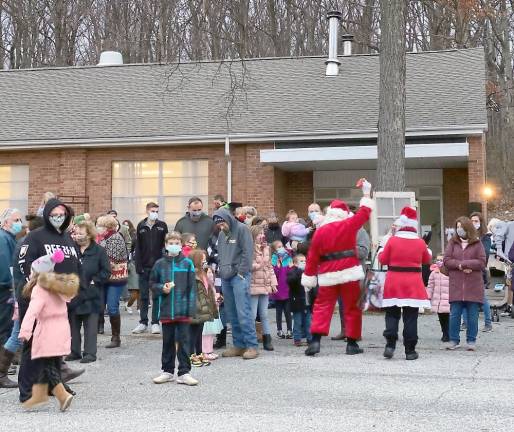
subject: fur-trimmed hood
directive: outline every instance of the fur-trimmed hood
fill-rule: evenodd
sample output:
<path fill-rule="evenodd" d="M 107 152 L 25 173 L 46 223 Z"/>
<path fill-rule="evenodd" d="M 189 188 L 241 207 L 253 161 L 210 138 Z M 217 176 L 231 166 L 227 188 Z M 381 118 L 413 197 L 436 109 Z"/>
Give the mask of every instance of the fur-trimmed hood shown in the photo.
<path fill-rule="evenodd" d="M 52 272 L 38 274 L 37 282 L 40 287 L 52 293 L 60 295 L 67 299 L 71 299 L 77 295 L 79 288 L 79 277 L 75 274 L 60 274 Z"/>

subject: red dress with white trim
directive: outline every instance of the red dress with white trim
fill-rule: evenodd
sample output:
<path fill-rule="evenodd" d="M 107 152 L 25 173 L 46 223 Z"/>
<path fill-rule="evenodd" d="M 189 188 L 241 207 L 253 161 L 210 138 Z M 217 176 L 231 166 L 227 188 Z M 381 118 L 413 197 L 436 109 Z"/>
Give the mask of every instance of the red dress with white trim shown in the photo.
<path fill-rule="evenodd" d="M 389 266 L 385 281 L 383 297 L 383 308 L 392 306 L 405 307 L 418 307 L 430 308 L 431 304 L 429 299 L 423 282 L 421 270 L 421 265 L 430 263 L 432 258 L 429 250 L 425 242 L 414 232 L 406 230 L 400 230 L 392 237 L 387 242 L 383 250 L 378 257 L 381 264 Z"/>

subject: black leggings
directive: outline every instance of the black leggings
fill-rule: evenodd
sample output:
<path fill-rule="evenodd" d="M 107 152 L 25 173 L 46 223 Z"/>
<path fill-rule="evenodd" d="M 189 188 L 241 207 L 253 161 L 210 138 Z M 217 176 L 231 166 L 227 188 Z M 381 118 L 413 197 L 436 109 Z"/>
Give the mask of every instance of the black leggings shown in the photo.
<path fill-rule="evenodd" d="M 204 324 L 203 323 L 199 324 L 190 324 L 190 353 L 193 354 L 200 355 L 202 352 L 202 336 Z"/>
<path fill-rule="evenodd" d="M 284 313 L 286 321 L 287 331 L 292 332 L 292 320 L 290 303 L 289 299 L 286 300 L 275 300 L 277 330 L 282 332 L 282 313 Z"/>
<path fill-rule="evenodd" d="M 49 357 L 47 358 L 41 358 L 36 360 L 41 364 L 40 372 L 36 383 L 41 384 L 48 384 L 50 389 L 52 389 L 62 382 L 61 375 L 61 357 Z"/>

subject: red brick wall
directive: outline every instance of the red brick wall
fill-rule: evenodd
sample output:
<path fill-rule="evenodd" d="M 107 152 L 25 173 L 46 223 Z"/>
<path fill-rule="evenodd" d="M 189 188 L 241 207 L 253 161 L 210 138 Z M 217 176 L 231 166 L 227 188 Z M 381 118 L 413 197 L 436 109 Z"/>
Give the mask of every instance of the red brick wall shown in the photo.
<path fill-rule="evenodd" d="M 467 215 L 468 211 L 469 194 L 468 189 L 468 175 L 467 171 L 464 167 L 463 169 L 443 169 L 443 193 L 444 215 L 444 227 L 453 227 L 455 221 L 459 216 Z"/>
<path fill-rule="evenodd" d="M 288 210 L 292 209 L 296 210 L 301 217 L 307 217 L 307 209 L 314 199 L 314 184 L 312 171 L 301 171 L 297 172 L 287 172 L 287 199 L 286 201 Z"/>
<path fill-rule="evenodd" d="M 483 199 L 482 193 L 482 189 L 485 183 L 486 177 L 486 163 L 485 142 L 483 137 L 468 137 L 469 154 L 468 163 L 468 176 L 469 198 L 469 202 L 481 202 L 482 204 L 483 212 L 486 213 L 486 203 Z"/>
<path fill-rule="evenodd" d="M 275 168 L 274 173 L 274 181 L 275 191 L 274 200 L 275 198 L 274 207 L 274 211 L 280 222 L 283 219 L 286 213 L 289 209 L 288 199 L 290 195 L 288 188 L 288 180 L 290 173 L 277 168 Z"/>

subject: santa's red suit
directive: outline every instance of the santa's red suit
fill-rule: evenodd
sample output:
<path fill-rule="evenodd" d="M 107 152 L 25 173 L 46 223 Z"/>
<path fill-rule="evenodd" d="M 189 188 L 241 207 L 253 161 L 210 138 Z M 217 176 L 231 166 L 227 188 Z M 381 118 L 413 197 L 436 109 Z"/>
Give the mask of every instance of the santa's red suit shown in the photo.
<path fill-rule="evenodd" d="M 302 278 L 302 285 L 307 288 L 320 286 L 314 306 L 311 330 L 312 335 L 328 335 L 335 304 L 339 296 L 343 297 L 345 330 L 346 336 L 350 339 L 357 340 L 361 338 L 362 322 L 362 311 L 358 304 L 360 293 L 360 280 L 364 279 L 364 272 L 358 258 L 356 241 L 358 231 L 369 219 L 372 209 L 373 201 L 365 196 L 360 203 L 360 210 L 350 218 L 348 206 L 344 202 L 336 200 L 331 203 L 322 226 L 317 228 L 310 246 L 305 269 Z"/>

